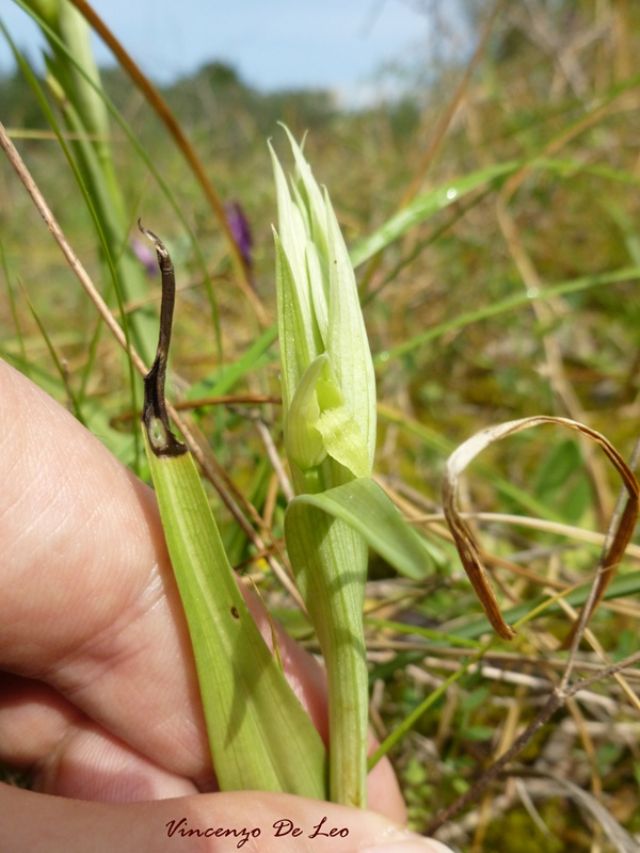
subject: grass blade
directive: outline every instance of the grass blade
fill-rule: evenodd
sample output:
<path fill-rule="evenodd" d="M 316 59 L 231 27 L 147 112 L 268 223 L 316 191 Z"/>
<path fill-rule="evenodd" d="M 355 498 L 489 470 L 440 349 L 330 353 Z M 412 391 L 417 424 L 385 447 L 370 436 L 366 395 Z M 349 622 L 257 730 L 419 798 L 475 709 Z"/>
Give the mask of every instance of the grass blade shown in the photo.
<path fill-rule="evenodd" d="M 422 580 L 435 568 L 442 565 L 444 557 L 439 549 L 424 539 L 405 521 L 396 507 L 380 487 L 371 478 L 358 478 L 348 483 L 320 493 L 298 495 L 289 505 L 287 514 L 289 530 L 303 513 L 316 516 L 320 513 L 340 520 L 360 534 L 369 546 L 406 577 L 416 580 Z"/>
<path fill-rule="evenodd" d="M 172 457 L 157 457 L 146 441 L 147 454 L 169 551 L 187 620 L 195 659 L 214 766 L 222 790 L 266 790 L 287 792 L 320 799 L 325 797 L 325 751 L 320 737 L 289 685 L 277 661 L 268 648 L 253 621 L 229 564 L 201 482 L 191 456 L 186 453 Z"/>
<path fill-rule="evenodd" d="M 189 628 L 214 766 L 220 786 L 225 790 L 251 789 L 287 792 L 317 798 L 325 797 L 325 750 L 320 736 L 283 675 L 278 656 L 271 653 L 256 626 L 236 582 L 204 490 L 191 455 L 171 431 L 164 396 L 164 388 L 175 295 L 174 271 L 169 255 L 159 238 L 140 228 L 154 242 L 162 275 L 163 288 L 158 349 L 152 368 L 145 378 L 145 402 L 143 414 L 145 446 L 171 561 Z"/>
<path fill-rule="evenodd" d="M 435 214 L 453 204 L 472 191 L 513 173 L 522 165 L 514 160 L 484 168 L 416 197 L 411 203 L 394 215 L 375 231 L 358 242 L 350 251 L 351 260 L 354 267 L 358 267 L 398 239 L 414 227 Z"/>

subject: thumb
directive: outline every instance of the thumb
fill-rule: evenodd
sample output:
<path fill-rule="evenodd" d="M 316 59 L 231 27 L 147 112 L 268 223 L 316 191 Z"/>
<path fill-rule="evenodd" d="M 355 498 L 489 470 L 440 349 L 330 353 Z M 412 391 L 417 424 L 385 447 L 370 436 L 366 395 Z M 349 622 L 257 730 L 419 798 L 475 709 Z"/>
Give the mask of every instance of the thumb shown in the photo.
<path fill-rule="evenodd" d="M 448 853 L 444 845 L 413 834 L 378 814 L 291 795 L 259 792 L 237 792 L 196 795 L 182 798 L 122 804 L 90 802 L 40 794 L 0 784 L 0 811 L 3 815 L 3 829 L 0 850 L 28 850 L 35 853 L 82 853 L 90 848 L 93 853 L 135 853 L 152 850 L 157 853 L 228 853 L 238 850 L 250 853 L 377 853 Z"/>

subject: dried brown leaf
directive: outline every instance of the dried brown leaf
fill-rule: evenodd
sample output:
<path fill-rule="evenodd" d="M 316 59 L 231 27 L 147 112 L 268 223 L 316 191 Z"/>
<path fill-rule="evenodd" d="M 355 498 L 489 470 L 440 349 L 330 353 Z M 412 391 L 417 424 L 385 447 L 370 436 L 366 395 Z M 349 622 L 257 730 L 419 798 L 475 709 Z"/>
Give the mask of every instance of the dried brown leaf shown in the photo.
<path fill-rule="evenodd" d="M 481 551 L 473 530 L 462 517 L 458 505 L 458 487 L 460 476 L 472 460 L 491 444 L 517 432 L 544 424 L 556 424 L 579 432 L 599 445 L 620 475 L 628 495 L 626 503 L 618 524 L 605 552 L 589 607 L 587 619 L 593 614 L 614 574 L 634 530 L 637 518 L 640 487 L 633 473 L 620 454 L 606 437 L 580 422 L 565 418 L 549 416 L 533 416 L 492 426 L 478 432 L 462 444 L 452 453 L 447 462 L 443 487 L 443 503 L 444 513 L 465 570 L 492 626 L 503 639 L 511 639 L 515 632 L 504 620 L 481 558 Z"/>

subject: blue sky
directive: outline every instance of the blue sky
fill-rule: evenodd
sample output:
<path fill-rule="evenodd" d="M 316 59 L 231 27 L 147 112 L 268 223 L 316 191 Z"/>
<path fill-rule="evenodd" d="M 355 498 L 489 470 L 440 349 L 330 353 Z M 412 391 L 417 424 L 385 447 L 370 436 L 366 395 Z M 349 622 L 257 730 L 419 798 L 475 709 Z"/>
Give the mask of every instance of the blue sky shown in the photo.
<path fill-rule="evenodd" d="M 365 87 L 384 63 L 416 59 L 428 49 L 431 21 L 426 9 L 429 4 L 413 0 L 239 0 L 93 0 L 93 6 L 149 75 L 164 83 L 213 59 L 231 62 L 247 82 L 265 90 L 281 88 L 318 86 L 336 89 L 349 98 Z M 24 12 L 10 0 L 3 0 L 1 18 L 19 45 L 35 57 L 39 40 L 35 27 Z M 11 66 L 6 45 L 0 43 L 0 66 L 5 69 Z M 109 62 L 109 52 L 96 41 L 95 50 L 100 63 Z M 447 0 L 446 6 L 453 9 L 456 0 Z"/>

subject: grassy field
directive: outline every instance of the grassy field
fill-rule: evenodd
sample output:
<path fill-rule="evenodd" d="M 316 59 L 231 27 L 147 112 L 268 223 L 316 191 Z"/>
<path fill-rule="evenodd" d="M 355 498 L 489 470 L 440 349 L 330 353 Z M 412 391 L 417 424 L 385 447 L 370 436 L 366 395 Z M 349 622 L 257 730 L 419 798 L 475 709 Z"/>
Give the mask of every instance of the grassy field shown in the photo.
<path fill-rule="evenodd" d="M 170 396 L 182 403 L 235 487 L 262 519 L 270 544 L 281 541 L 285 501 L 256 423 L 264 423 L 277 448 L 282 444 L 281 409 L 261 396 L 279 396 L 271 222 L 277 209 L 266 138 L 282 151 L 281 119 L 299 139 L 306 130 L 305 154 L 327 187 L 356 262 L 364 313 L 376 368 L 379 403 L 377 478 L 442 556 L 441 566 L 420 582 L 397 576 L 382 559 L 372 558 L 365 607 L 373 725 L 380 740 L 408 724 L 389 752 L 405 791 L 413 827 L 424 832 L 438 813 L 465 793 L 536 717 L 563 677 L 569 658 L 562 646 L 595 574 L 620 488 L 620 478 L 601 451 L 575 433 L 546 424 L 491 445 L 472 468 L 461 502 L 471 514 L 494 587 L 518 634 L 508 643 L 491 634 L 443 520 L 441 490 L 447 456 L 463 441 L 487 425 L 544 414 L 573 418 L 604 434 L 628 461 L 637 439 L 640 308 L 638 214 L 640 106 L 640 14 L 635 4 L 612 0 L 573 3 L 537 1 L 503 8 L 482 43 L 487 10 L 475 3 L 477 54 L 471 63 L 415 70 L 399 100 L 353 113 L 339 109 L 324 92 L 261 95 L 243 84 L 232 69 L 214 63 L 162 92 L 221 200 L 241 205 L 252 232 L 251 265 L 239 273 L 220 222 L 146 94 L 128 82 L 124 66 L 102 76 L 114 109 L 92 141 L 113 163 L 98 181 L 107 201 L 91 213 L 70 161 L 95 203 L 97 193 L 68 115 L 60 112 L 60 96 L 25 68 L 0 82 L 0 116 L 73 247 L 114 312 L 143 351 L 153 340 L 159 302 L 159 281 L 130 252 L 138 216 L 168 243 L 176 263 L 178 288 Z M 616 678 L 607 677 L 570 697 L 471 803 L 436 836 L 464 851 L 616 850 L 615 825 L 640 834 L 638 662 Z M 0 354 L 71 409 L 126 464 L 149 477 L 138 437 L 141 383 L 48 233 L 23 186 L 3 158 L 1 249 L 4 295 L 0 302 Z M 572 683 L 638 651 L 640 550 L 636 544 L 627 553 L 575 656 Z M 230 557 L 256 584 L 284 624 L 314 651 L 317 643 L 304 618 L 207 483 Z M 105 231 L 105 217 L 119 205 L 117 228 Z M 378 253 L 367 240 L 386 224 Z"/>

